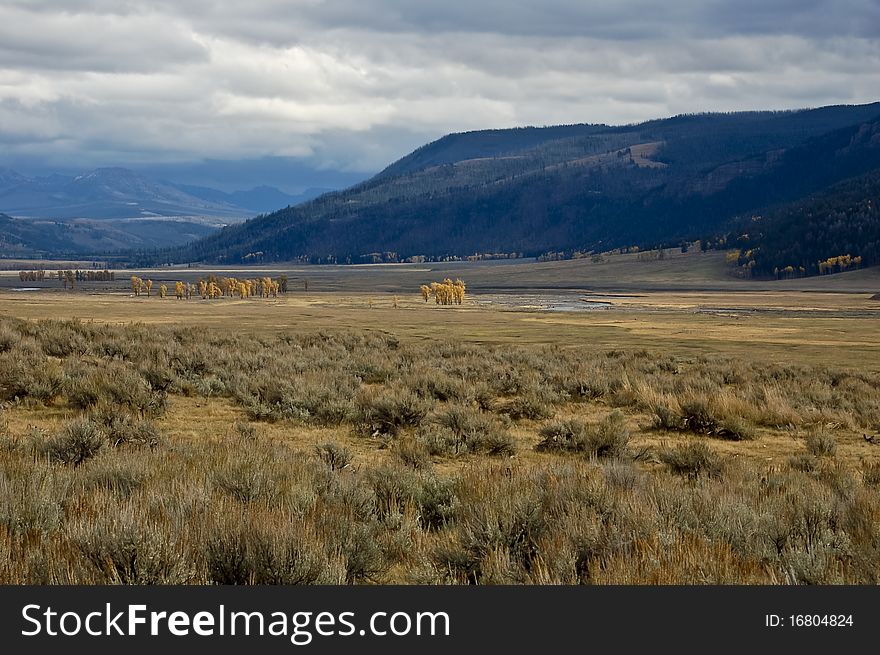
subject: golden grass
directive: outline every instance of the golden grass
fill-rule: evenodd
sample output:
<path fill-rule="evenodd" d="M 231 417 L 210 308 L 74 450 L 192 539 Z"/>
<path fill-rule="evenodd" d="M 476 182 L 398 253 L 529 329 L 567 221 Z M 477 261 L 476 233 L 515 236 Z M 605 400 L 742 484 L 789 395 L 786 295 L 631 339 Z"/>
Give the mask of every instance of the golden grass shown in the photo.
<path fill-rule="evenodd" d="M 880 577 L 879 447 L 865 441 L 862 432 L 880 430 L 877 383 L 880 367 L 879 304 L 865 294 L 781 291 L 723 292 L 668 290 L 604 297 L 610 310 L 558 313 L 499 308 L 470 301 L 462 308 L 425 305 L 414 290 L 392 309 L 392 294 L 353 291 L 296 292 L 274 301 L 135 299 L 121 293 L 0 292 L 0 317 L 45 321 L 0 329 L 0 358 L 20 349 L 25 362 L 46 361 L 48 377 L 108 366 L 139 376 L 171 367 L 176 371 L 165 410 L 151 419 L 163 438 L 158 448 L 109 447 L 76 468 L 47 460 L 43 444 L 86 411 L 71 406 L 66 390 L 43 401 L 10 398 L 0 412 L 0 581 L 70 583 L 161 582 L 294 582 L 615 583 L 658 584 L 829 582 L 876 583 Z M 342 389 L 339 402 L 356 415 L 373 398 L 444 381 L 463 384 L 465 397 L 436 402 L 420 427 L 403 427 L 399 435 L 366 435 L 353 415 L 332 426 L 282 413 L 272 422 L 255 421 L 252 413 L 281 382 Z M 492 417 L 516 449 L 515 457 L 424 452 L 422 431 L 454 404 Z M 616 408 L 623 410 L 630 440 L 622 461 L 591 460 L 573 453 L 536 452 L 543 426 L 568 419 L 596 426 Z M 659 407 L 678 413 L 701 401 L 718 421 L 742 420 L 754 438 L 739 441 L 655 426 Z M 659 453 L 685 443 L 707 443 L 725 465 L 720 478 L 681 479 L 669 473 Z M 542 406 L 550 418 L 506 420 L 504 410 L 523 396 Z M 349 450 L 353 462 L 342 470 L 327 470 L 316 449 L 327 442 Z M 63 348 L 71 333 L 92 334 L 84 352 L 47 357 L 40 348 Z M 809 456 L 807 438 L 820 432 L 837 444 L 833 455 Z M 132 572 L 123 563 L 133 548 L 155 566 Z M 137 347 L 114 357 L 95 344 L 117 347 L 135 340 Z M 489 388 L 492 411 L 478 410 L 476 397 Z M 248 562 L 241 579 L 230 568 L 239 555 Z M 360 377 L 354 397 L 343 394 L 356 372 Z M 409 460 L 397 456 L 404 443 L 417 448 Z M 565 397 L 581 384 L 583 397 Z M 280 389 L 288 400 L 301 391 Z"/>
<path fill-rule="evenodd" d="M 277 300 L 177 301 L 173 299 L 131 298 L 124 294 L 113 294 L 0 292 L 0 316 L 34 319 L 73 318 L 110 323 L 182 324 L 222 329 L 234 325 L 238 334 L 269 334 L 284 330 L 317 330 L 331 328 L 386 331 L 402 339 L 449 338 L 471 342 L 541 344 L 611 348 L 650 348 L 672 353 L 698 353 L 766 359 L 773 362 L 797 362 L 857 367 L 873 371 L 880 370 L 880 341 L 877 337 L 880 305 L 866 294 L 772 293 L 749 294 L 642 292 L 638 297 L 604 298 L 613 304 L 611 309 L 583 312 L 517 311 L 475 304 L 473 295 L 465 307 L 445 307 L 423 303 L 415 291 L 408 296 L 399 296 L 400 309 L 392 309 L 393 295 L 336 293 L 292 294 Z"/>

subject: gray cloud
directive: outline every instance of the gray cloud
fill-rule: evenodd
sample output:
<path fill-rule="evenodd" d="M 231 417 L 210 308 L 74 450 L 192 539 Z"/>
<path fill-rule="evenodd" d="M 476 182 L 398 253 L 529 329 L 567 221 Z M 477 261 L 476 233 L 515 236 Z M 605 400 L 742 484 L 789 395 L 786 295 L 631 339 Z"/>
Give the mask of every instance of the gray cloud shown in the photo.
<path fill-rule="evenodd" d="M 786 108 L 875 100 L 880 81 L 880 5 L 876 0 L 823 1 L 819 0 L 666 0 L 546 0 L 542 2 L 447 0 L 443 3 L 400 0 L 253 0 L 244 4 L 212 1 L 9 0 L 0 5 L 0 145 L 7 161 L 44 161 L 48 165 L 168 164 L 202 160 L 291 158 L 311 167 L 373 172 L 422 142 L 451 131 L 530 124 L 585 122 L 625 123 L 687 111 Z"/>

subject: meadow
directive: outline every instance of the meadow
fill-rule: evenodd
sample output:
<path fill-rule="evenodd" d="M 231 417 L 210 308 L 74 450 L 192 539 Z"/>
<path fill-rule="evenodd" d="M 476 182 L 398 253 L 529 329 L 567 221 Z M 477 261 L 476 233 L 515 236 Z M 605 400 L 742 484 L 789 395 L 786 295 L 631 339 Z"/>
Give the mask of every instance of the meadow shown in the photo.
<path fill-rule="evenodd" d="M 0 583 L 191 583 L 666 584 L 876 584 L 880 578 L 880 445 L 870 441 L 880 430 L 880 347 L 872 271 L 763 285 L 706 275 L 718 263 L 710 257 L 683 271 L 666 261 L 640 265 L 642 284 L 619 282 L 619 269 L 634 262 L 517 264 L 347 268 L 336 276 L 328 268 L 287 269 L 293 288 L 279 299 L 178 300 L 128 297 L 123 283 L 0 293 Z M 517 295 L 519 288 L 609 302 L 604 310 L 544 313 L 490 301 Z M 456 272 L 469 282 L 465 305 L 444 307 L 422 302 L 417 285 Z M 146 271 L 140 275 L 193 276 L 199 271 Z"/>

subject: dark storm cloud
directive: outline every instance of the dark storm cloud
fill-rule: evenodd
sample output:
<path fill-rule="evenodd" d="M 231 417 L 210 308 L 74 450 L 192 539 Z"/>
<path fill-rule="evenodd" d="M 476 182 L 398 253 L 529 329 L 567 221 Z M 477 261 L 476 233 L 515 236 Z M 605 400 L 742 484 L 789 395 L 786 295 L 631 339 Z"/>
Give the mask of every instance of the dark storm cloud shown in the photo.
<path fill-rule="evenodd" d="M 230 3 L 221 10 L 212 2 L 167 3 L 169 10 L 175 8 L 197 21 L 231 35 L 279 43 L 295 43 L 299 34 L 288 26 L 297 25 L 320 30 L 341 28 L 388 32 L 435 33 L 490 33 L 514 36 L 587 37 L 606 39 L 650 39 L 660 37 L 702 38 L 735 35 L 789 34 L 811 38 L 842 36 L 875 37 L 880 26 L 880 5 L 874 0 L 679 0 L 552 0 L 521 2 L 506 0 L 447 0 L 443 2 L 414 2 L 410 0 L 352 0 L 284 2 L 258 1 L 246 3 Z"/>
<path fill-rule="evenodd" d="M 624 123 L 687 111 L 798 107 L 875 100 L 880 83 L 880 4 L 875 0 L 828 1 L 812 0 L 666 1 L 628 0 L 516 2 L 509 0 L 422 2 L 399 0 L 257 0 L 239 3 L 215 1 L 8 0 L 0 5 L 0 141 L 9 156 L 60 163 L 76 160 L 86 165 L 138 162 L 183 162 L 201 159 L 295 158 L 310 165 L 360 171 L 375 170 L 424 141 L 450 131 L 529 124 L 584 122 Z"/>

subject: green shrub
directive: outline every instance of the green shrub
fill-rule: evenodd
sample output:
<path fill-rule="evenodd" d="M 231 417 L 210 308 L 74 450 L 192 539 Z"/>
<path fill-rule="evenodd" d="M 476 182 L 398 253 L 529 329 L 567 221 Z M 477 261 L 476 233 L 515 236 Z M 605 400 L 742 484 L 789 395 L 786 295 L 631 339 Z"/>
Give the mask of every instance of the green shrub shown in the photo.
<path fill-rule="evenodd" d="M 716 477 L 722 474 L 724 470 L 724 461 L 715 451 L 705 444 L 699 441 L 692 441 L 673 448 L 664 448 L 659 451 L 659 458 L 673 473 L 693 479 L 701 476 Z"/>
<path fill-rule="evenodd" d="M 757 435 L 754 425 L 744 417 L 719 413 L 705 397 L 691 397 L 683 402 L 679 413 L 664 405 L 659 405 L 654 408 L 654 428 L 674 431 L 685 431 L 738 441 L 755 439 Z"/>
<path fill-rule="evenodd" d="M 459 501 L 456 494 L 454 481 L 441 479 L 434 477 L 429 477 L 424 482 L 418 496 L 419 518 L 421 524 L 428 529 L 440 529 L 452 522 L 458 509 Z"/>
<path fill-rule="evenodd" d="M 116 447 L 126 445 L 151 448 L 151 450 L 157 447 L 161 441 L 161 436 L 157 428 L 151 421 L 137 418 L 128 413 L 116 411 L 103 405 L 90 415 L 93 422 L 100 427 L 110 445 Z"/>
<path fill-rule="evenodd" d="M 493 415 L 464 406 L 452 405 L 436 417 L 437 424 L 443 427 L 440 431 L 429 432 L 422 436 L 431 454 L 457 455 L 463 453 L 480 453 L 497 456 L 509 456 L 515 453 L 515 442 L 509 433 Z"/>
<path fill-rule="evenodd" d="M 353 457 L 350 450 L 336 443 L 328 442 L 315 447 L 319 458 L 333 471 L 341 470 L 349 467 L 352 463 Z"/>
<path fill-rule="evenodd" d="M 398 441 L 395 445 L 393 453 L 395 458 L 404 465 L 418 470 L 431 468 L 431 453 L 427 445 L 422 441 L 415 438 L 408 438 Z"/>
<path fill-rule="evenodd" d="M 718 424 L 710 409 L 708 401 L 702 398 L 692 398 L 682 404 L 681 409 L 681 423 L 684 429 L 696 433 L 709 434 L 714 432 L 717 428 Z"/>
<path fill-rule="evenodd" d="M 40 338 L 44 352 L 48 355 L 55 357 L 63 358 L 73 355 L 82 355 L 89 352 L 90 344 L 88 336 L 83 334 L 83 326 L 75 322 L 67 323 L 52 322 L 47 325 L 47 329 L 41 331 Z"/>
<path fill-rule="evenodd" d="M 84 409 L 90 409 L 99 405 L 122 406 L 142 416 L 161 414 L 166 409 L 167 395 L 164 391 L 154 391 L 143 377 L 127 365 L 110 363 L 100 368 L 78 364 L 74 364 L 67 367 L 64 390 L 72 406 Z"/>
<path fill-rule="evenodd" d="M 811 473 L 817 470 L 819 466 L 819 461 L 815 456 L 809 453 L 800 453 L 790 457 L 788 461 L 790 468 L 805 473 Z"/>
<path fill-rule="evenodd" d="M 823 431 L 816 431 L 808 435 L 805 441 L 805 445 L 808 453 L 816 457 L 832 457 L 836 454 L 837 444 L 833 435 Z"/>
<path fill-rule="evenodd" d="M 540 452 L 567 452 L 602 458 L 609 457 L 621 457 L 625 452 L 631 436 L 626 426 L 625 416 L 616 409 L 597 425 L 592 426 L 577 420 L 570 420 L 548 425 L 541 429 L 540 434 L 543 438 L 534 448 Z"/>
<path fill-rule="evenodd" d="M 0 401 L 30 398 L 42 401 L 50 401 L 61 393 L 63 382 L 63 371 L 58 363 L 46 360 L 45 356 L 36 349 L 32 340 L 18 345 L 5 352 L 0 352 Z"/>
<path fill-rule="evenodd" d="M 278 480 L 273 477 L 272 472 L 266 467 L 263 462 L 249 457 L 239 461 L 230 462 L 227 466 L 213 470 L 211 476 L 212 482 L 216 488 L 243 503 L 260 502 L 272 502 L 277 498 L 279 493 Z"/>
<path fill-rule="evenodd" d="M 359 424 L 362 432 L 372 436 L 396 436 L 401 429 L 419 426 L 425 418 L 430 408 L 429 403 L 407 389 L 393 388 L 372 396 L 365 396 L 360 399 L 359 407 L 360 411 Z"/>
<path fill-rule="evenodd" d="M 508 402 L 502 411 L 513 419 L 518 420 L 524 419 L 539 420 L 550 418 L 554 412 L 553 407 L 545 395 L 534 393 L 527 393 L 525 394 L 516 396 Z"/>
<path fill-rule="evenodd" d="M 0 326 L 0 354 L 5 353 L 13 349 L 16 344 L 18 344 L 21 339 L 20 333 L 5 324 Z"/>
<path fill-rule="evenodd" d="M 78 419 L 66 425 L 61 432 L 48 440 L 43 447 L 44 454 L 52 461 L 70 465 L 76 467 L 95 456 L 101 449 L 105 442 L 105 435 L 99 426 L 89 419 Z"/>
<path fill-rule="evenodd" d="M 91 564 L 98 577 L 96 581 L 100 584 L 145 585 L 166 584 L 179 584 L 187 581 L 189 576 L 178 554 L 174 552 L 171 535 L 158 533 L 148 525 L 139 525 L 129 521 L 120 524 L 104 520 L 80 529 L 71 539 L 86 561 Z"/>
<path fill-rule="evenodd" d="M 44 468 L 25 470 L 0 470 L 0 525 L 8 534 L 47 534 L 58 530 L 64 519 L 64 505 L 70 490 L 69 478 L 58 475 L 57 471 Z"/>
<path fill-rule="evenodd" d="M 654 428 L 674 431 L 683 429 L 682 419 L 680 414 L 665 405 L 658 405 L 654 411 Z"/>
<path fill-rule="evenodd" d="M 204 546 L 204 559 L 207 578 L 212 584 L 235 585 L 287 585 L 338 584 L 344 581 L 343 563 L 328 557 L 324 544 L 310 531 L 294 525 L 265 527 L 245 524 L 240 526 L 216 527 Z"/>
<path fill-rule="evenodd" d="M 447 374 L 434 371 L 425 371 L 405 379 L 408 386 L 416 393 L 422 397 L 437 400 L 442 402 L 453 401 L 464 401 L 469 395 L 469 388 L 466 382 L 459 378 L 453 377 Z"/>

